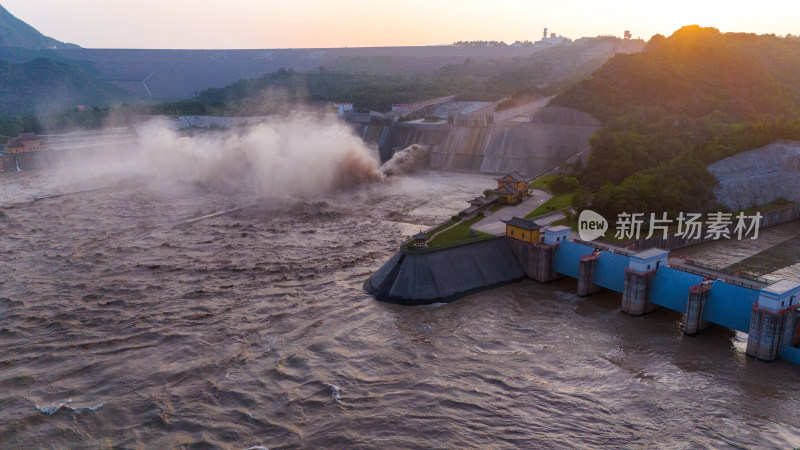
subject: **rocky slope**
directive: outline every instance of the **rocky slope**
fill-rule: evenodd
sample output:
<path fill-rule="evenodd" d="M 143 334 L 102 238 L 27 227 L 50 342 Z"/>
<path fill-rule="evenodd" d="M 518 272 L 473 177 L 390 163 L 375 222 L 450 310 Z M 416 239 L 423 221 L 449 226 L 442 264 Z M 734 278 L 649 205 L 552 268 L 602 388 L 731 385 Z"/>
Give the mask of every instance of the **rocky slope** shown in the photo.
<path fill-rule="evenodd" d="M 718 179 L 719 183 L 714 192 L 719 202 L 733 209 L 745 208 L 755 204 L 763 204 L 782 197 L 794 201 L 800 201 L 800 141 L 779 141 L 764 147 L 745 152 L 719 161 L 709 166 L 709 172 Z"/>

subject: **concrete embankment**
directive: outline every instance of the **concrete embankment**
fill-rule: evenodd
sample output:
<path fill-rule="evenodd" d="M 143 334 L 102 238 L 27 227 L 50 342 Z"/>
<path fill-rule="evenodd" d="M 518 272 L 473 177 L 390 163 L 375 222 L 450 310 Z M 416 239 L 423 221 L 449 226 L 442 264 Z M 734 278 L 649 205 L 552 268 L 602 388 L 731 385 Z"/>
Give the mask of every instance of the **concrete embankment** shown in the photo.
<path fill-rule="evenodd" d="M 587 114 L 565 108 L 555 107 L 545 107 L 533 114 L 527 122 L 508 121 L 483 125 L 465 126 L 454 126 L 442 144 L 434 148 L 431 158 L 431 167 L 437 169 L 462 170 L 489 173 L 503 173 L 516 170 L 522 173 L 541 173 L 579 153 L 589 145 L 589 140 L 599 127 L 599 123 Z"/>
<path fill-rule="evenodd" d="M 735 210 L 769 202 L 781 197 L 794 201 L 800 201 L 800 141 L 779 141 L 764 147 L 744 152 L 717 162 L 708 167 L 709 172 L 716 177 L 720 184 L 713 191 L 719 202 Z"/>
<path fill-rule="evenodd" d="M 544 172 L 578 154 L 589 146 L 589 140 L 601 124 L 586 113 L 566 108 L 547 106 L 527 115 L 500 122 L 493 122 L 492 117 L 501 113 L 478 114 L 482 110 L 457 118 L 454 126 L 445 122 L 435 124 L 392 122 L 373 120 L 352 123 L 355 133 L 368 143 L 378 147 L 383 162 L 388 161 L 394 152 L 414 144 L 426 145 L 432 148 L 430 167 L 436 169 L 493 173 L 507 173 L 514 170 L 531 174 Z M 471 119 L 473 114 L 481 119 Z"/>
<path fill-rule="evenodd" d="M 453 301 L 464 296 L 493 288 L 506 283 L 523 279 L 525 274 L 508 244 L 505 238 L 495 238 L 440 250 L 416 251 L 402 251 L 396 254 L 366 281 L 364 287 L 367 292 L 382 301 L 411 305 Z"/>

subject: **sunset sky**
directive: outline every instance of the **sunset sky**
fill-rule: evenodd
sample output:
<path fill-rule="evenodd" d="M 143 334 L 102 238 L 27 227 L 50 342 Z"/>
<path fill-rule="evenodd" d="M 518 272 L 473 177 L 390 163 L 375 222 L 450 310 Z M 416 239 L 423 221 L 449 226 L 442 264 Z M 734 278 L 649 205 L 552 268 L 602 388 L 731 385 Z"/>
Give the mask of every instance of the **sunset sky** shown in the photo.
<path fill-rule="evenodd" d="M 669 2 L 577 0 L 567 1 L 498 0 L 494 1 L 408 0 L 390 2 L 370 0 L 293 0 L 289 1 L 233 0 L 0 0 L 3 7 L 44 34 L 59 40 L 90 48 L 271 48 L 338 47 L 448 44 L 458 40 L 539 40 L 543 28 L 574 39 L 585 36 L 610 35 L 620 36 L 629 29 L 634 37 L 646 39 L 657 33 L 668 35 L 684 25 L 693 24 L 716 27 L 723 31 L 784 34 L 800 34 L 800 1 L 703 1 L 673 0 Z"/>

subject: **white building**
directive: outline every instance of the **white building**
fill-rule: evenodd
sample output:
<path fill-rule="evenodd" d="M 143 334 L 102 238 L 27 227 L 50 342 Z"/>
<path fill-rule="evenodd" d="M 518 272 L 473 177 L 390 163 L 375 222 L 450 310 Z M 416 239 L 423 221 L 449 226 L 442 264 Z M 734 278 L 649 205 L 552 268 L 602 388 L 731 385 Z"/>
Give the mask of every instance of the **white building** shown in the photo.
<path fill-rule="evenodd" d="M 342 115 L 346 112 L 353 112 L 353 103 L 351 102 L 334 102 L 334 106 L 337 110 L 337 114 Z"/>
<path fill-rule="evenodd" d="M 568 239 L 571 228 L 564 226 L 547 226 L 543 228 L 544 234 L 544 240 L 543 238 L 545 244 L 555 244 L 559 243 Z"/>
<path fill-rule="evenodd" d="M 800 296 L 800 283 L 787 280 L 780 280 L 760 290 L 759 298 L 757 303 L 759 307 L 775 311 L 779 311 L 791 306 L 798 304 L 798 299 Z"/>
<path fill-rule="evenodd" d="M 634 254 L 629 257 L 629 269 L 636 272 L 643 273 L 655 270 L 660 266 L 667 266 L 669 251 L 656 248 L 652 248 L 647 250 Z"/>
<path fill-rule="evenodd" d="M 572 42 L 570 39 L 560 35 L 556 35 L 556 33 L 550 33 L 548 36 L 548 29 L 544 28 L 543 36 L 541 40 L 537 41 L 534 45 L 540 47 L 550 47 L 564 44 L 568 44 Z"/>

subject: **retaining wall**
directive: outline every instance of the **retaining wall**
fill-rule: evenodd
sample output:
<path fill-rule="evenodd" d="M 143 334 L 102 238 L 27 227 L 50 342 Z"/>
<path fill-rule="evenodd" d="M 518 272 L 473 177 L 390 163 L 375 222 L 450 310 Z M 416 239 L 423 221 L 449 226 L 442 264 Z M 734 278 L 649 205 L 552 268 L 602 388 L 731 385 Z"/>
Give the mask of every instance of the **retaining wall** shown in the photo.
<path fill-rule="evenodd" d="M 448 248 L 420 253 L 413 252 L 396 254 L 370 278 L 365 283 L 365 289 L 381 301 L 413 305 L 452 301 L 469 294 L 489 289 L 506 283 L 523 279 L 525 274 L 505 239 L 501 237 Z"/>

